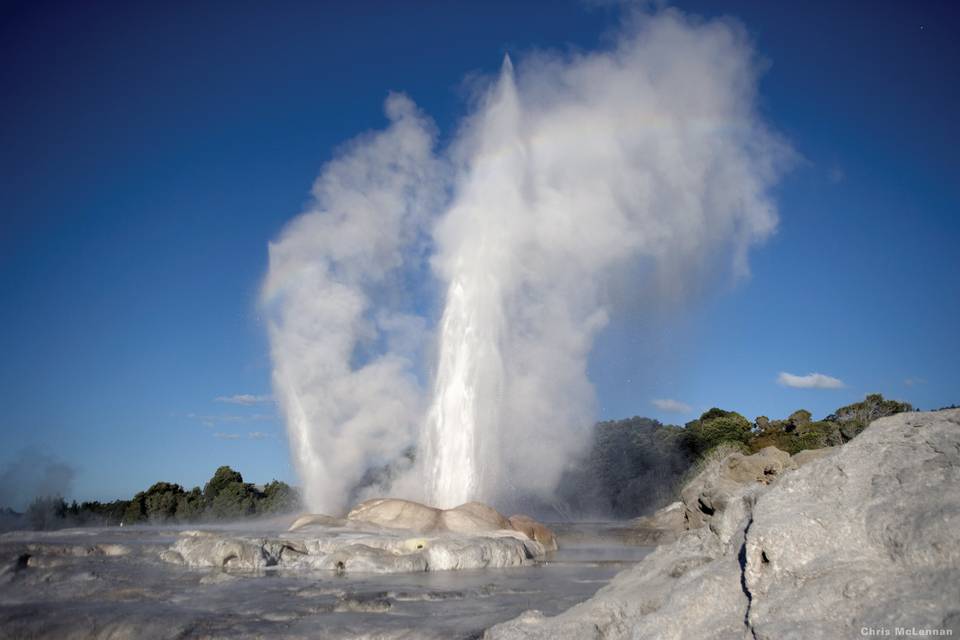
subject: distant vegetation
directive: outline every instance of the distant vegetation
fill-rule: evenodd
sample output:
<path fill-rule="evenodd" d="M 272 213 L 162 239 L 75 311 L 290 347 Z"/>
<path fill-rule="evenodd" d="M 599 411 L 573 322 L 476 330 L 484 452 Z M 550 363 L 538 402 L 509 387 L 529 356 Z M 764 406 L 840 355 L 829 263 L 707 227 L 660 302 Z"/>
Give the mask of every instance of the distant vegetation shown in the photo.
<path fill-rule="evenodd" d="M 298 491 L 283 482 L 274 480 L 260 488 L 244 481 L 241 474 L 227 466 L 221 466 L 202 489 L 195 487 L 187 492 L 180 484 L 158 482 L 145 491 L 139 492 L 130 500 L 119 500 L 103 503 L 96 501 L 69 504 L 60 496 L 36 498 L 24 515 L 27 525 L 35 529 L 52 529 L 70 526 L 130 525 L 141 523 L 157 524 L 202 522 L 277 514 L 299 509 L 301 503 Z"/>
<path fill-rule="evenodd" d="M 563 518 L 601 517 L 611 514 L 620 517 L 633 517 L 655 509 L 676 498 L 680 483 L 701 460 L 720 450 L 750 453 L 772 446 L 792 454 L 805 450 L 841 445 L 855 437 L 875 419 L 914 409 L 910 404 L 886 399 L 881 394 L 871 394 L 861 402 L 842 407 L 822 420 L 815 421 L 808 410 L 799 409 L 780 421 L 761 416 L 752 421 L 737 412 L 713 408 L 682 427 L 662 424 L 655 420 L 640 417 L 597 423 L 590 452 L 561 480 L 557 504 L 553 505 Z"/>
<path fill-rule="evenodd" d="M 839 408 L 822 420 L 813 420 L 810 411 L 799 409 L 783 419 L 772 420 L 763 415 L 751 421 L 737 412 L 713 408 L 682 427 L 640 417 L 597 423 L 590 448 L 562 478 L 553 503 L 541 505 L 565 520 L 593 517 L 632 517 L 653 510 L 675 499 L 682 479 L 704 459 L 723 451 L 739 450 L 750 454 L 770 445 L 792 454 L 805 450 L 840 445 L 852 439 L 877 418 L 913 410 L 911 404 L 885 399 L 879 394 L 871 394 L 862 401 Z M 273 481 L 260 488 L 244 481 L 240 473 L 222 465 L 202 489 L 198 486 L 188 491 L 178 484 L 159 482 L 127 501 L 68 503 L 58 496 L 37 498 L 23 515 L 0 508 L 0 528 L 10 528 L 10 522 L 41 529 L 88 525 L 151 524 L 203 522 L 277 514 L 301 509 L 299 492 L 283 482 Z M 369 470 L 353 493 L 370 487 L 388 485 L 393 476 L 414 464 L 415 450 L 410 449 L 394 464 Z"/>

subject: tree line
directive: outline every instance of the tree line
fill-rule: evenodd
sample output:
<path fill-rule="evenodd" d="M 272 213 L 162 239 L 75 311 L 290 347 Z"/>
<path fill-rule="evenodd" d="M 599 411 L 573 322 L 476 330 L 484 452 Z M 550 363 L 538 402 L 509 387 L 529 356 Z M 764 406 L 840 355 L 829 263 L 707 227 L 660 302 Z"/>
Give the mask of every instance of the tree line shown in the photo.
<path fill-rule="evenodd" d="M 157 482 L 146 490 L 137 493 L 132 499 L 107 502 L 91 501 L 67 503 L 61 496 L 37 497 L 24 514 L 29 525 L 35 529 L 50 529 L 68 526 L 98 526 L 203 522 L 278 514 L 298 510 L 302 506 L 299 491 L 282 481 L 274 480 L 261 487 L 243 481 L 242 475 L 228 466 L 220 466 L 205 486 L 185 490 L 181 485 L 167 482 Z"/>

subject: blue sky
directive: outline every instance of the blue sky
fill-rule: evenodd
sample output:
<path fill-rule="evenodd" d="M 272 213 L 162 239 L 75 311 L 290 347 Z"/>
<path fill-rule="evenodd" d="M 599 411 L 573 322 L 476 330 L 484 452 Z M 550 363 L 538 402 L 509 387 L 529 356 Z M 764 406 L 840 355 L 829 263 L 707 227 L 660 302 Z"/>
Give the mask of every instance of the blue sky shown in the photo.
<path fill-rule="evenodd" d="M 277 478 L 295 482 L 280 421 L 270 401 L 224 402 L 237 394 L 270 394 L 269 349 L 255 303 L 270 239 L 305 206 L 312 181 L 340 144 L 365 130 L 383 126 L 382 103 L 388 89 L 407 92 L 448 137 L 465 108 L 464 77 L 496 71 L 505 52 L 596 47 L 617 24 L 618 10 L 575 3 L 382 3 L 168 3 L 164 6 L 23 2 L 0 8 L 0 169 L 0 428 L 5 437 L 0 466 L 34 446 L 76 467 L 72 495 L 80 499 L 125 497 L 160 479 L 201 485 L 219 464 L 231 464 L 255 483 Z M 635 308 L 618 316 L 598 342 L 590 364 L 603 419 L 643 414 L 678 423 L 715 404 L 753 415 L 782 416 L 802 406 L 821 416 L 874 390 L 928 408 L 960 402 L 960 250 L 960 192 L 957 15 L 944 3 L 795 3 L 787 7 L 751 2 L 674 4 L 704 16 L 731 15 L 742 22 L 768 66 L 760 85 L 760 105 L 768 121 L 787 137 L 802 159 L 777 190 L 781 221 L 777 235 L 751 254 L 752 277 L 738 283 L 718 283 L 679 310 Z M 844 381 L 840 389 L 796 389 L 776 383 L 781 371 L 801 375 L 817 371 Z M 671 399 L 691 407 L 689 414 L 666 412 L 652 402 Z"/>

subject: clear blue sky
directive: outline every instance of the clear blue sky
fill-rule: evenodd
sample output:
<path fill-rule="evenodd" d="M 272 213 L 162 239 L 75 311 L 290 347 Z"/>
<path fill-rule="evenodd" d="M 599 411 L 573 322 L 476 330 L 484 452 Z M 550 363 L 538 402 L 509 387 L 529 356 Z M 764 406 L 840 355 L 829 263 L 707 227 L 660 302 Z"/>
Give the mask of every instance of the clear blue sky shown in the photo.
<path fill-rule="evenodd" d="M 447 134 L 464 110 L 463 78 L 470 72 L 495 72 L 505 51 L 517 56 L 536 48 L 594 47 L 617 22 L 617 10 L 578 3 L 347 3 L 263 2 L 79 3 L 11 2 L 0 8 L 0 364 L 0 467 L 26 447 L 38 447 L 76 467 L 72 498 L 124 498 L 158 480 L 200 485 L 219 464 L 231 464 L 255 483 L 277 478 L 295 482 L 280 421 L 271 403 L 244 405 L 216 401 L 221 396 L 270 394 L 268 349 L 255 298 L 266 266 L 266 243 L 305 205 L 313 178 L 338 145 L 366 129 L 383 126 L 382 103 L 388 89 L 407 92 Z M 803 157 L 777 193 L 782 223 L 776 237 L 752 254 L 752 278 L 690 302 L 677 314 L 638 309 L 617 319 L 597 345 L 591 368 L 604 419 L 643 414 L 679 423 L 694 416 L 661 411 L 651 401 L 671 398 L 699 411 L 716 404 L 753 415 L 782 416 L 802 406 L 820 416 L 873 390 L 928 408 L 960 402 L 960 161 L 958 15 L 949 3 L 759 3 L 677 2 L 679 8 L 709 16 L 725 14 L 741 20 L 770 65 L 761 83 L 761 109 Z M 779 372 L 828 374 L 845 382 L 841 389 L 795 389 L 776 384 Z"/>

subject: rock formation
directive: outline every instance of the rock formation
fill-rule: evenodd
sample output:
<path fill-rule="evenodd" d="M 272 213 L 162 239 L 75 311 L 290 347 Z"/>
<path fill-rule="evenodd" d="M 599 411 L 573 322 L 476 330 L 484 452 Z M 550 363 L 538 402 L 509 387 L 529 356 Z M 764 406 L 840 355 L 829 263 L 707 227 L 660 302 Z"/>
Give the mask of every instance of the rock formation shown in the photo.
<path fill-rule="evenodd" d="M 767 452 L 760 467 L 746 455 L 704 471 L 683 492 L 688 527 L 699 518 L 705 526 L 685 531 L 674 544 L 662 546 L 635 567 L 622 573 L 592 598 L 551 619 L 534 610 L 487 630 L 486 640 L 552 639 L 738 638 L 763 640 L 860 637 L 865 629 L 893 635 L 895 629 L 960 632 L 960 409 L 928 413 L 902 413 L 876 421 L 853 441 L 796 469 L 776 451 Z M 736 477 L 747 481 L 737 487 Z"/>
<path fill-rule="evenodd" d="M 521 566 L 531 564 L 558 547 L 553 534 L 547 527 L 527 516 L 514 516 L 510 521 L 488 505 L 472 502 L 445 511 L 414 502 L 396 499 L 375 499 L 362 503 L 350 511 L 345 520 L 318 514 L 302 515 L 291 526 L 286 537 L 262 538 L 204 531 L 184 531 L 175 545 L 161 553 L 161 559 L 169 563 L 200 567 L 258 570 L 268 567 L 315 569 L 340 573 L 394 573 Z"/>
<path fill-rule="evenodd" d="M 299 517 L 290 527 L 291 532 L 315 524 L 326 526 L 344 526 L 351 523 L 406 530 L 418 533 L 436 533 L 449 532 L 471 535 L 497 531 L 516 531 L 541 544 L 548 551 L 557 549 L 556 537 L 551 530 L 541 523 L 526 515 L 515 515 L 507 518 L 488 505 L 476 502 L 469 502 L 450 509 L 439 509 L 408 500 L 385 498 L 367 500 L 350 510 L 345 521 L 319 514 L 310 514 Z"/>

